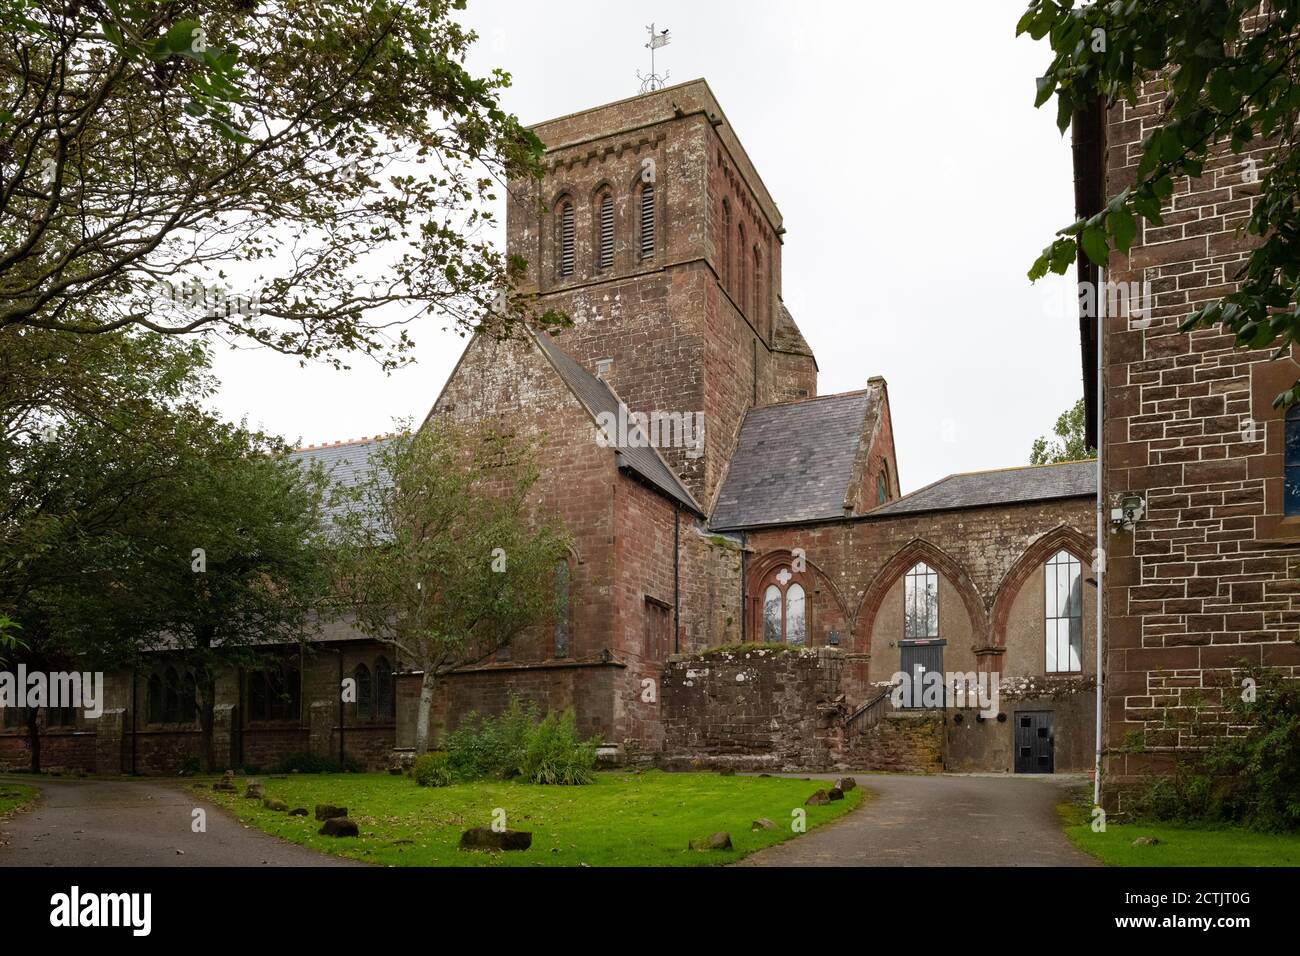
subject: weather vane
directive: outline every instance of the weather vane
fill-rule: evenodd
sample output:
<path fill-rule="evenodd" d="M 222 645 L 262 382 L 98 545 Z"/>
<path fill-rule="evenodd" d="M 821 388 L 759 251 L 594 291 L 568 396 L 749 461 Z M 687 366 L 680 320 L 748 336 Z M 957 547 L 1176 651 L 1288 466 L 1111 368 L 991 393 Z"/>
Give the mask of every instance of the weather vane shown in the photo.
<path fill-rule="evenodd" d="M 637 76 L 641 83 L 640 92 L 645 93 L 663 88 L 670 72 L 666 70 L 662 77 L 655 73 L 655 50 L 666 45 L 670 42 L 670 31 L 666 29 L 656 32 L 655 24 L 653 23 L 646 27 L 649 35 L 649 41 L 645 46 L 650 50 L 651 70 L 648 75 L 643 76 L 638 69 Z"/>

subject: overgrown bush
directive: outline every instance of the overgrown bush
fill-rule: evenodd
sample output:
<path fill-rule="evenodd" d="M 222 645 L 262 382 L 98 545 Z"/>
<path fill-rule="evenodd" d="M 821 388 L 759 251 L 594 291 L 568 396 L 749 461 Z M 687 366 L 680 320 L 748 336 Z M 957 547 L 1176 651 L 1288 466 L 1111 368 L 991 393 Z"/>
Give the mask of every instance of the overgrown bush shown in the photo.
<path fill-rule="evenodd" d="M 1245 673 L 1254 683 L 1254 700 L 1233 691 L 1225 692 L 1224 706 L 1234 730 L 1244 727 L 1244 733 L 1216 738 L 1194 765 L 1183 762 L 1172 776 L 1156 778 L 1137 794 L 1133 814 L 1139 818 L 1196 822 L 1231 822 L 1266 831 L 1300 830 L 1300 682 L 1272 670 L 1250 669 Z"/>
<path fill-rule="evenodd" d="M 520 772 L 524 778 L 535 784 L 562 785 L 584 785 L 594 782 L 594 771 L 597 755 L 596 740 L 584 741 L 578 735 L 574 713 L 570 710 L 560 714 L 550 714 L 529 732 Z"/>
<path fill-rule="evenodd" d="M 588 784 L 594 781 L 597 740 L 584 741 L 579 737 L 572 711 L 542 717 L 535 702 L 513 698 L 506 711 L 496 718 L 481 718 L 476 714 L 469 714 L 457 730 L 448 735 L 446 742 L 449 769 L 456 779 L 467 780 L 488 778 L 509 779 L 520 776 L 532 783 L 573 785 Z"/>
<path fill-rule="evenodd" d="M 354 773 L 361 772 L 361 765 L 354 759 L 349 757 L 342 763 L 335 757 L 302 752 L 288 755 L 275 765 L 271 772 L 278 773 Z"/>
<path fill-rule="evenodd" d="M 508 779 L 519 774 L 527 743 L 529 733 L 540 721 L 540 712 L 535 702 L 512 697 L 507 710 L 498 717 L 480 718 L 474 711 L 467 715 L 457 730 L 448 735 L 446 745 L 453 771 L 459 779 L 499 778 Z"/>
<path fill-rule="evenodd" d="M 446 786 L 454 782 L 455 777 L 452 771 L 448 754 L 444 752 L 431 752 L 419 756 L 414 762 L 412 769 L 412 775 L 418 785 L 424 787 L 439 787 Z"/>

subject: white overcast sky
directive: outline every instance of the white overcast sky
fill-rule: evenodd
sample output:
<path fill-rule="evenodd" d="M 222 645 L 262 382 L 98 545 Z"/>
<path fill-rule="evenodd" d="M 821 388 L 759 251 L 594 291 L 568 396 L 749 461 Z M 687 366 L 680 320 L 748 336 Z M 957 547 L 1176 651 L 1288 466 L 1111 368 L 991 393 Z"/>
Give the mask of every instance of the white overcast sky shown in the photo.
<path fill-rule="evenodd" d="M 481 35 L 469 65 L 481 74 L 498 65 L 514 77 L 503 104 L 528 124 L 633 95 L 638 90 L 637 70 L 648 70 L 645 24 L 671 29 L 672 43 L 657 53 L 658 71 L 670 70 L 669 84 L 705 77 L 785 217 L 783 297 L 819 360 L 821 395 L 861 388 L 873 374 L 888 381 L 902 491 L 908 492 L 950 473 L 1027 464 L 1030 446 L 1082 392 L 1077 323 L 1066 278 L 1030 285 L 1024 273 L 1055 230 L 1073 219 L 1069 141 L 1055 131 L 1053 106 L 1033 110 L 1034 79 L 1048 62 L 1046 45 L 1013 35 L 1024 0 L 937 0 L 917 6 L 873 1 L 843 2 L 532 0 L 471 0 L 463 19 Z M 415 327 L 417 363 L 386 376 L 362 358 L 348 371 L 300 366 L 294 358 L 217 346 L 218 410 L 305 444 L 387 432 L 396 417 L 422 417 L 437 396 L 463 347 L 463 340 L 431 323 Z"/>

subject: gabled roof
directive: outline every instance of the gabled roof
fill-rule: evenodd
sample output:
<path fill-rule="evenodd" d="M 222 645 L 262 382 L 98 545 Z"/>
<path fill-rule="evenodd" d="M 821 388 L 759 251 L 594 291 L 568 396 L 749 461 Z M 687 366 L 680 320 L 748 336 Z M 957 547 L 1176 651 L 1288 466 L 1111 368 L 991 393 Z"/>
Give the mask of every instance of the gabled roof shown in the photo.
<path fill-rule="evenodd" d="M 630 470 L 676 501 L 702 516 L 704 512 L 633 419 L 627 425 L 627 443 L 610 445 L 616 450 L 618 468 Z M 563 351 L 546 332 L 529 330 L 542 352 L 596 423 L 600 415 L 611 415 L 617 421 L 622 402 L 607 383 L 589 372 Z"/>
<path fill-rule="evenodd" d="M 874 386 L 865 390 L 749 409 L 744 419 L 728 471 L 710 521 L 711 527 L 720 530 L 843 518 L 860 444 L 880 411 L 882 387 Z"/>
<path fill-rule="evenodd" d="M 388 439 L 378 436 L 374 438 L 299 448 L 289 454 L 305 468 L 318 463 L 323 469 L 331 486 L 352 486 L 368 477 Z M 328 523 L 355 507 L 350 504 L 340 508 L 333 507 L 327 495 L 322 514 Z M 381 472 L 381 480 L 387 480 L 387 472 Z"/>
<path fill-rule="evenodd" d="M 1095 461 L 1080 461 L 1048 465 L 1030 466 L 952 475 L 868 512 L 864 517 L 870 518 L 1076 497 L 1094 497 L 1097 491 L 1097 467 Z"/>

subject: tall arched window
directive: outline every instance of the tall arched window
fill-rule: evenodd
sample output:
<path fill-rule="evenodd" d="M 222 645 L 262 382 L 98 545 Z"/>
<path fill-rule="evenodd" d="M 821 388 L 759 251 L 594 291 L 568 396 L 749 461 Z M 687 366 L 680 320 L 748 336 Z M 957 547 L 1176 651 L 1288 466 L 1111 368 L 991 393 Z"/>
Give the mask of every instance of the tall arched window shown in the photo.
<path fill-rule="evenodd" d="M 655 186 L 652 182 L 645 182 L 640 185 L 639 206 L 639 252 L 642 259 L 652 258 L 655 252 L 656 234 Z"/>
<path fill-rule="evenodd" d="M 395 715 L 395 688 L 392 668 L 386 658 L 381 656 L 377 660 L 375 666 L 376 706 L 376 715 L 378 719 L 392 719 Z"/>
<path fill-rule="evenodd" d="M 187 672 L 182 681 L 180 703 L 180 721 L 187 723 L 193 723 L 197 716 L 197 683 L 194 674 Z"/>
<path fill-rule="evenodd" d="M 1289 515 L 1300 515 L 1300 404 L 1295 404 L 1287 411 L 1285 425 L 1284 514 Z"/>
<path fill-rule="evenodd" d="M 570 656 L 571 618 L 569 568 L 567 560 L 560 560 L 555 563 L 555 591 L 556 615 L 554 635 L 555 643 L 555 657 L 564 658 Z"/>
<path fill-rule="evenodd" d="M 746 239 L 743 223 L 738 223 L 737 228 L 738 245 L 737 256 L 737 280 L 736 301 L 743 314 L 748 312 L 748 304 L 747 273 L 744 260 L 744 251 L 746 247 Z"/>
<path fill-rule="evenodd" d="M 923 562 L 919 562 L 907 572 L 905 579 L 904 610 L 904 639 L 936 638 L 938 634 L 938 573 Z"/>
<path fill-rule="evenodd" d="M 729 202 L 724 198 L 722 202 L 721 243 L 720 257 L 721 261 L 722 280 L 724 288 L 730 291 L 731 279 L 731 212 Z"/>
<path fill-rule="evenodd" d="M 558 273 L 561 278 L 574 275 L 576 260 L 576 240 L 574 207 L 571 200 L 565 199 L 560 203 L 557 217 L 558 237 Z"/>
<path fill-rule="evenodd" d="M 372 715 L 372 692 L 371 675 L 369 670 L 363 662 L 355 667 L 353 675 L 356 690 L 355 715 L 358 720 L 369 720 Z"/>
<path fill-rule="evenodd" d="M 180 685 L 177 671 L 172 667 L 168 667 L 164 674 L 164 699 L 163 720 L 167 723 L 174 723 L 179 722 L 181 709 L 180 700 Z"/>
<path fill-rule="evenodd" d="M 806 644 L 807 630 L 806 597 L 804 587 L 793 580 L 793 576 L 788 569 L 782 569 L 764 591 L 762 611 L 764 642 L 776 643 L 781 642 L 800 646 Z"/>
<path fill-rule="evenodd" d="M 147 710 L 149 723 L 162 723 L 164 719 L 164 699 L 162 678 L 157 674 L 153 674 L 148 678 L 147 689 Z"/>
<path fill-rule="evenodd" d="M 1045 648 L 1046 672 L 1082 672 L 1082 584 L 1081 561 L 1063 549 L 1045 564 Z"/>
<path fill-rule="evenodd" d="M 597 268 L 603 270 L 612 268 L 614 264 L 615 226 L 613 195 L 607 191 L 603 191 L 599 197 L 598 202 Z"/>
<path fill-rule="evenodd" d="M 752 250 L 752 267 L 754 298 L 754 305 L 752 319 L 754 326 L 762 332 L 766 332 L 763 324 L 764 314 L 764 288 L 762 268 L 762 259 L 760 249 L 756 244 Z"/>

